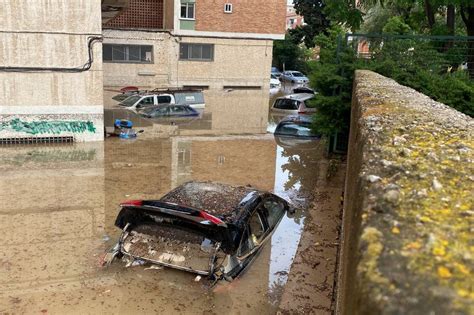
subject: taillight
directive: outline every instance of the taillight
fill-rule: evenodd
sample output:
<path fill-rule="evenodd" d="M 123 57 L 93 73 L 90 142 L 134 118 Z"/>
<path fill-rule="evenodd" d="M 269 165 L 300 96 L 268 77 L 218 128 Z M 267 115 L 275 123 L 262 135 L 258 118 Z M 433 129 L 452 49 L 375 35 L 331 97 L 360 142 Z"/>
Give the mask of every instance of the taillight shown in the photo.
<path fill-rule="evenodd" d="M 213 223 L 219 225 L 224 224 L 224 222 L 218 218 L 212 215 L 211 215 L 204 211 L 200 211 L 199 214 L 199 216 L 207 220 L 208 220 Z"/>
<path fill-rule="evenodd" d="M 143 201 L 141 200 L 127 200 L 120 203 L 120 206 L 141 206 L 143 205 Z"/>

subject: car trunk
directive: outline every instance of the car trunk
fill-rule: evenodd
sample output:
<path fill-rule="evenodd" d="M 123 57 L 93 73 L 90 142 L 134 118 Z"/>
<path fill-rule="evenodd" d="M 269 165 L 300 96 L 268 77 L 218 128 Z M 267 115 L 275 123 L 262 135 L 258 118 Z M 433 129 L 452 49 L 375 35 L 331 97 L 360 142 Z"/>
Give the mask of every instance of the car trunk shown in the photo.
<path fill-rule="evenodd" d="M 137 259 L 195 273 L 203 275 L 211 275 L 222 263 L 225 257 L 225 253 L 220 250 L 220 243 L 212 240 L 203 235 L 197 231 L 193 231 L 182 229 L 177 226 L 172 226 L 157 224 L 144 224 L 134 227 L 129 233 L 125 233 L 121 245 L 121 250 L 124 254 Z"/>
<path fill-rule="evenodd" d="M 204 275 L 211 275 L 222 263 L 226 255 L 235 251 L 237 246 L 235 240 L 239 238 L 238 230 L 235 226 L 226 224 L 217 218 L 205 212 L 188 208 L 183 208 L 175 204 L 165 203 L 158 201 L 139 201 L 139 205 L 128 204 L 123 206 L 116 220 L 115 225 L 123 230 L 119 245 L 122 253 L 135 259 L 141 259 L 149 262 Z"/>

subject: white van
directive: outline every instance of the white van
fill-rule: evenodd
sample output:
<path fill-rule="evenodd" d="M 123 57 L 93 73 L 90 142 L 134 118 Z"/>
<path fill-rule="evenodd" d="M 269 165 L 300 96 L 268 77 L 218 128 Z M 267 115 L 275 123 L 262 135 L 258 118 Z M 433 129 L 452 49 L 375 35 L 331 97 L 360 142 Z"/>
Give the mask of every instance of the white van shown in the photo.
<path fill-rule="evenodd" d="M 146 107 L 156 105 L 164 104 L 187 105 L 191 106 L 192 108 L 199 109 L 205 108 L 204 96 L 202 91 L 189 91 L 180 90 L 172 92 L 170 90 L 169 93 L 152 93 L 131 95 L 118 104 L 126 108 L 133 110 L 140 110 Z"/>

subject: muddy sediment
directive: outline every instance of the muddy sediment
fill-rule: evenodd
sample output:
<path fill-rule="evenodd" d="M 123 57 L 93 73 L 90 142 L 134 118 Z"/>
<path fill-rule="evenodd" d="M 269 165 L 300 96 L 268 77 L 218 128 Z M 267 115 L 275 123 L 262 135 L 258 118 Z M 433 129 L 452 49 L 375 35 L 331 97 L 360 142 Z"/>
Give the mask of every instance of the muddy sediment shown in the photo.
<path fill-rule="evenodd" d="M 332 160 L 330 165 L 337 165 L 337 170 L 330 174 L 326 173 L 329 162 L 325 164 L 324 171 L 320 174 L 317 185 L 313 191 L 311 205 L 307 211 L 304 229 L 291 269 L 284 291 L 279 308 L 280 314 L 333 314 L 335 294 L 334 290 L 341 221 L 343 187 L 345 176 L 345 162 Z"/>
<path fill-rule="evenodd" d="M 12 233 L 4 233 L 0 247 L 0 314 L 135 314 L 139 313 L 186 314 L 274 314 L 291 298 L 290 291 L 307 295 L 315 282 L 321 289 L 324 282 L 317 279 L 297 285 L 301 274 L 310 279 L 325 264 L 320 252 L 300 253 L 311 240 L 322 237 L 321 244 L 325 244 L 324 224 L 306 206 L 326 161 L 324 157 L 325 147 L 318 142 L 295 145 L 275 141 L 272 134 L 254 134 L 265 131 L 268 112 L 268 93 L 235 91 L 224 95 L 210 96 L 208 113 L 212 115 L 212 124 L 194 126 L 180 130 L 181 134 L 159 138 L 145 137 L 129 141 L 108 137 L 104 143 L 80 143 L 68 145 L 30 146 L 0 148 L 0 188 L 0 227 Z M 220 182 L 243 187 L 249 185 L 263 191 L 272 191 L 299 207 L 295 215 L 284 217 L 274 235 L 242 276 L 232 282 L 223 282 L 211 290 L 203 286 L 204 281 L 196 282 L 193 274 L 168 268 L 150 269 L 145 266 L 126 267 L 121 263 L 115 263 L 108 268 L 99 267 L 99 261 L 104 252 L 116 243 L 121 231 L 114 226 L 120 201 L 134 199 L 159 199 L 174 188 L 190 180 Z M 307 299 L 297 298 L 290 304 L 293 310 L 308 309 Z M 301 268 L 307 261 L 321 264 L 314 269 Z M 214 128 L 212 135 L 226 132 L 226 136 L 199 136 L 209 133 L 208 126 Z M 339 192 L 330 190 L 329 199 L 339 198 Z M 261 117 L 254 114 L 256 106 L 262 107 Z M 216 209 L 225 209 L 227 205 L 216 202 Z M 312 231 L 312 222 L 324 225 Z M 323 200 L 316 193 L 315 200 Z M 240 133 L 234 137 L 231 132 Z"/>

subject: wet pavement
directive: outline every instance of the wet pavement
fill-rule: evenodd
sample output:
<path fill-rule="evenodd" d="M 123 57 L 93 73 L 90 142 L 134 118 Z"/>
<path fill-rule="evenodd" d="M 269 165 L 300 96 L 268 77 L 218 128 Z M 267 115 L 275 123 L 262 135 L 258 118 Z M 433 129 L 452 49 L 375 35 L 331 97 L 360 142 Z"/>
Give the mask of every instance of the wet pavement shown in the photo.
<path fill-rule="evenodd" d="M 136 140 L 125 140 L 109 137 L 102 143 L 81 143 L 66 145 L 0 147 L 0 224 L 4 232 L 1 245 L 0 267 L 0 314 L 92 314 L 177 313 L 183 314 L 217 313 L 244 314 L 248 313 L 271 314 L 277 312 L 304 229 L 306 218 L 322 167 L 328 164 L 324 157 L 325 147 L 319 140 L 295 145 L 277 138 L 266 131 L 273 122 L 267 123 L 270 100 L 267 91 L 234 91 L 214 92 L 206 91 L 205 120 L 182 125 L 168 122 L 158 126 L 152 124 Z M 100 267 L 99 260 L 104 251 L 114 244 L 120 232 L 114 225 L 119 203 L 127 199 L 157 199 L 175 187 L 190 180 L 214 181 L 237 185 L 250 185 L 260 189 L 274 192 L 294 204 L 298 209 L 293 218 L 285 217 L 272 238 L 245 274 L 231 283 L 222 283 L 211 289 L 206 287 L 206 281 L 195 282 L 193 274 L 169 269 L 148 269 L 144 266 L 126 268 L 121 262 L 106 268 Z M 110 111 L 115 119 L 120 111 Z"/>

